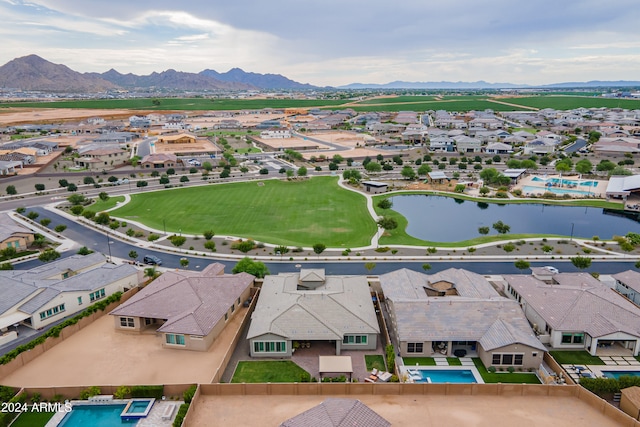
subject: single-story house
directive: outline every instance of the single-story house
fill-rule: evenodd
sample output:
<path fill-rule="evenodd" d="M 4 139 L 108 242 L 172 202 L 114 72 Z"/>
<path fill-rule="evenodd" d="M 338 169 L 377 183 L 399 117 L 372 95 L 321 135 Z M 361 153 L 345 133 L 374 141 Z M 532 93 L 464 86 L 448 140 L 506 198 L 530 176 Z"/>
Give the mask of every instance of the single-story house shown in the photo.
<path fill-rule="evenodd" d="M 177 157 L 175 154 L 167 153 L 154 153 L 145 156 L 141 161 L 141 166 L 146 169 L 153 168 L 171 168 L 176 166 L 177 162 Z"/>
<path fill-rule="evenodd" d="M 531 275 L 503 275 L 506 285 L 506 294 L 521 305 L 526 317 L 533 326 L 540 340 L 554 349 L 579 350 L 583 349 L 595 356 L 599 347 L 615 346 L 622 351 L 627 351 L 630 355 L 637 356 L 640 352 L 640 308 L 630 301 L 587 273 L 559 273 L 553 275 L 551 281 L 544 282 Z"/>
<path fill-rule="evenodd" d="M 201 272 L 185 271 L 167 271 L 127 301 L 109 313 L 114 317 L 115 329 L 121 331 L 143 333 L 158 333 L 162 335 L 162 346 L 166 348 L 206 351 L 211 345 L 245 301 L 249 300 L 255 277 L 247 273 L 231 274 L 224 274 L 224 264 L 212 263 Z"/>
<path fill-rule="evenodd" d="M 8 213 L 0 213 L 0 249 L 13 248 L 17 251 L 24 251 L 34 240 L 35 232 L 27 227 L 14 220 Z"/>
<path fill-rule="evenodd" d="M 273 128 L 275 129 L 270 129 L 260 132 L 260 138 L 267 139 L 286 139 L 291 138 L 291 134 L 289 129 L 279 128 Z"/>
<path fill-rule="evenodd" d="M 99 143 L 106 143 L 110 144 L 123 143 L 127 143 L 131 142 L 139 136 L 137 133 L 127 132 L 110 132 L 101 135 L 101 136 L 95 138 L 92 142 Z"/>
<path fill-rule="evenodd" d="M 489 154 L 508 154 L 513 152 L 511 145 L 503 143 L 495 142 L 497 143 L 488 144 L 485 149 L 485 152 Z"/>
<path fill-rule="evenodd" d="M 615 279 L 615 289 L 631 301 L 640 306 L 640 272 L 632 270 L 629 270 L 612 275 L 613 279 Z"/>
<path fill-rule="evenodd" d="M 340 355 L 341 350 L 374 350 L 377 345 L 378 335 L 380 331 L 367 279 L 363 276 L 325 276 L 324 269 L 303 269 L 298 273 L 282 273 L 265 277 L 247 335 L 252 357 L 291 357 L 297 342 L 329 341 L 335 345 L 336 355 Z"/>
<path fill-rule="evenodd" d="M 407 269 L 397 270 L 380 276 L 380 282 L 390 319 L 390 326 L 397 341 L 397 350 L 402 357 L 430 357 L 434 355 L 455 356 L 477 355 L 485 365 L 503 368 L 512 367 L 526 369 L 539 367 L 546 349 L 533 332 L 518 303 L 501 296 L 483 276 L 466 270 L 451 268 L 438 273 L 429 275 Z"/>
<path fill-rule="evenodd" d="M 466 136 L 462 136 L 453 138 L 456 140 L 456 148 L 459 153 L 477 153 L 482 151 L 482 141 L 478 139 Z"/>
<path fill-rule="evenodd" d="M 179 133 L 181 134 L 166 135 L 162 135 L 158 136 L 158 143 L 171 144 L 191 144 L 196 143 L 197 137 L 193 135 L 185 133 Z"/>
<path fill-rule="evenodd" d="M 374 194 L 378 194 L 387 192 L 388 186 L 388 184 L 383 182 L 373 181 L 363 181 L 362 184 L 364 186 L 365 192 Z"/>
<path fill-rule="evenodd" d="M 117 266 L 106 262 L 106 258 L 100 252 L 84 256 L 76 255 L 61 259 L 27 270 L 0 271 L 0 293 L 3 297 L 0 302 L 0 330 L 15 324 L 21 324 L 34 329 L 40 329 L 65 317 L 83 311 L 86 307 L 119 291 L 131 289 L 140 283 L 138 271 L 135 267 L 125 264 Z"/>
<path fill-rule="evenodd" d="M 114 148 L 105 147 L 107 148 L 99 148 L 83 152 L 81 157 L 74 159 L 74 163 L 79 167 L 88 169 L 92 171 L 109 169 L 124 164 L 129 158 L 129 151 L 114 147 Z"/>
<path fill-rule="evenodd" d="M 613 198 L 618 199 L 622 199 L 626 201 L 629 196 L 633 193 L 637 194 L 640 193 L 640 175 L 634 175 L 630 176 L 614 176 L 610 177 L 605 194 L 607 199 Z"/>
<path fill-rule="evenodd" d="M 17 168 L 23 169 L 23 163 L 20 161 L 8 161 L 0 160 L 0 176 L 5 175 L 13 175 L 17 173 Z"/>
<path fill-rule="evenodd" d="M 429 150 L 436 152 L 453 152 L 455 149 L 455 142 L 452 137 L 444 136 L 433 136 L 429 141 Z"/>

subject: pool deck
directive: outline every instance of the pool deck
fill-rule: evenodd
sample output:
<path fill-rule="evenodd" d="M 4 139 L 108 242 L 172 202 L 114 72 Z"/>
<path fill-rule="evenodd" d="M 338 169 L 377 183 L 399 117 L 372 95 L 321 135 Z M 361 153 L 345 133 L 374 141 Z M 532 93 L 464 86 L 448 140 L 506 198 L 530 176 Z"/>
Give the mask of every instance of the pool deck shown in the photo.
<path fill-rule="evenodd" d="M 480 426 L 503 427 L 523 426 L 530 427 L 576 427 L 618 427 L 622 425 L 608 418 L 595 408 L 574 397 L 555 396 L 551 398 L 542 396 L 425 395 L 357 395 L 341 396 L 332 396 L 359 400 L 388 421 L 395 427 L 414 426 L 419 425 L 425 427 L 460 426 Z M 277 426 L 284 421 L 323 402 L 329 396 L 309 395 L 262 395 L 224 396 L 202 395 L 197 399 L 189 426 Z"/>
<path fill-rule="evenodd" d="M 582 179 L 577 179 L 577 177 L 569 175 L 570 176 L 563 176 L 562 180 L 581 182 L 597 182 L 596 187 L 578 185 L 575 187 L 569 187 L 565 185 L 561 187 L 557 186 L 551 187 L 556 190 L 568 190 L 566 194 L 571 194 L 577 197 L 582 198 L 578 192 L 584 192 L 586 197 L 590 193 L 590 197 L 603 198 L 605 197 L 606 189 L 608 184 L 608 180 Z M 521 179 L 515 187 L 523 190 L 523 195 L 531 194 L 540 195 L 544 194 L 547 190 L 543 182 L 534 180 L 534 178 L 540 179 L 544 177 L 534 175 L 530 175 Z M 549 175 L 544 179 L 560 179 L 560 175 Z M 540 191 L 532 191 L 530 187 L 536 187 Z M 528 187 L 525 192 L 524 187 Z"/>

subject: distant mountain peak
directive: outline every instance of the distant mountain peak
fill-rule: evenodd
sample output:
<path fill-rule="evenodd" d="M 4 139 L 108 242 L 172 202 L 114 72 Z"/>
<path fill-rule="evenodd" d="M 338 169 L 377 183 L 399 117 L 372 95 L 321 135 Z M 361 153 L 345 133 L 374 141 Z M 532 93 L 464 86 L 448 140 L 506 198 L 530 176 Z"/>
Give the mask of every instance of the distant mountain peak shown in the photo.
<path fill-rule="evenodd" d="M 294 81 L 278 74 L 264 74 L 247 72 L 235 66 L 225 73 L 220 73 L 211 69 L 202 70 L 199 74 L 214 77 L 223 81 L 234 81 L 249 84 L 261 89 L 287 89 L 292 90 L 317 89 L 317 87 L 309 84 L 305 84 Z"/>

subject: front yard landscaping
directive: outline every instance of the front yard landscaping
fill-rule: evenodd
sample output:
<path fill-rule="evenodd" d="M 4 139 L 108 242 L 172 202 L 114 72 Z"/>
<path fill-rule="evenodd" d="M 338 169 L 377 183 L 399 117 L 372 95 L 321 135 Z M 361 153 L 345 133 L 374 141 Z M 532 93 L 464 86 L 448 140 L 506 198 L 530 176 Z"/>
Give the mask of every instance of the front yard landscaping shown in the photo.
<path fill-rule="evenodd" d="M 233 383 L 267 383 L 310 382 L 310 374 L 294 363 L 290 361 L 240 361 L 237 366 L 231 381 Z"/>

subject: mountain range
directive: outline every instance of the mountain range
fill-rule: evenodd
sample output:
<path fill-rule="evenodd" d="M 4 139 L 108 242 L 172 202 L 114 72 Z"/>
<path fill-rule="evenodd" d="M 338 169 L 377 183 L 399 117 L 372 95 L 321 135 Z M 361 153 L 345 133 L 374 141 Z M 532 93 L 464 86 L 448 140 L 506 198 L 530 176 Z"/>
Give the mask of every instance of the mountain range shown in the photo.
<path fill-rule="evenodd" d="M 191 91 L 214 90 L 275 90 L 279 89 L 292 90 L 315 89 L 316 86 L 296 82 L 281 75 L 271 74 L 248 73 L 236 67 L 224 74 L 208 69 L 198 73 L 181 72 L 171 69 L 159 73 L 155 72 L 148 75 L 123 74 L 113 69 L 103 73 L 82 73 L 75 71 L 64 65 L 50 62 L 36 55 L 27 55 L 13 60 L 0 67 L 0 88 L 6 88 L 35 91 L 92 93 L 120 89 L 158 89 Z"/>
<path fill-rule="evenodd" d="M 123 74 L 113 69 L 103 73 L 82 73 L 75 71 L 64 65 L 50 62 L 36 55 L 28 55 L 13 60 L 0 67 L 0 88 L 35 91 L 85 93 L 93 93 L 122 89 L 201 91 L 206 90 L 216 91 L 249 90 L 298 90 L 319 89 L 319 87 L 308 84 L 299 83 L 279 74 L 262 74 L 244 71 L 236 67 L 223 74 L 211 69 L 206 69 L 198 73 L 180 72 L 172 69 L 147 75 Z M 524 84 L 476 82 L 417 82 L 395 81 L 383 84 L 374 84 L 354 83 L 337 88 L 342 89 L 456 89 L 461 90 L 486 89 L 490 90 L 505 89 L 519 89 L 608 88 L 615 87 L 640 88 L 640 81 L 598 81 L 557 83 L 537 86 Z"/>

